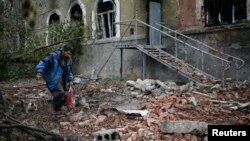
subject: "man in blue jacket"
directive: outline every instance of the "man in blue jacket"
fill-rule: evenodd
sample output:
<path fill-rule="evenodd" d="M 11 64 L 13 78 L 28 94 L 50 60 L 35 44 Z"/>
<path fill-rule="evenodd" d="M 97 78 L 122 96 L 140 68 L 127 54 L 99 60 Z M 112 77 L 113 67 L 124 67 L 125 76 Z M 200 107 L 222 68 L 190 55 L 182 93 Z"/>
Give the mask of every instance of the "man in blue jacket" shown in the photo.
<path fill-rule="evenodd" d="M 58 49 L 50 53 L 45 57 L 41 60 L 39 62 L 36 66 L 36 73 L 37 71 L 36 78 L 37 80 L 41 80 L 43 78 L 45 81 L 49 90 L 53 96 L 54 112 L 58 112 L 61 111 L 61 108 L 65 102 L 64 98 L 67 84 L 71 85 L 72 87 L 73 83 L 72 64 L 72 59 L 71 57 L 73 52 L 73 48 L 70 44 L 66 44 L 60 49 Z"/>

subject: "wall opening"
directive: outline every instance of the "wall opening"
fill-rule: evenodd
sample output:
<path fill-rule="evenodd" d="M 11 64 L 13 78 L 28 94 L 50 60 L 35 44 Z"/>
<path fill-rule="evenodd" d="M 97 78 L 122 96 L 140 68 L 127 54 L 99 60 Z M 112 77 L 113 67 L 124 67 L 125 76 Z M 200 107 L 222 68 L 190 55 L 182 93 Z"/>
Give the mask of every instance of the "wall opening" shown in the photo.
<path fill-rule="evenodd" d="M 98 39 L 105 38 L 110 38 L 114 36 L 115 36 L 116 32 L 115 24 L 115 17 L 116 13 L 115 10 L 115 6 L 113 0 L 101 0 L 98 2 L 97 9 L 97 17 L 98 21 L 97 32 Z"/>
<path fill-rule="evenodd" d="M 49 25 L 56 23 L 59 23 L 60 21 L 60 16 L 58 14 L 54 13 L 50 16 L 49 21 Z"/>
<path fill-rule="evenodd" d="M 205 18 L 205 25 L 207 26 L 211 26 L 227 24 L 240 23 L 246 21 L 247 17 L 247 9 L 246 0 L 204 0 Z"/>
<path fill-rule="evenodd" d="M 57 37 L 54 36 L 52 32 L 53 32 L 53 29 L 51 28 L 55 28 L 52 26 L 56 25 L 55 26 L 59 24 L 60 22 L 60 16 L 56 13 L 54 13 L 50 15 L 48 24 L 48 28 L 49 32 L 48 33 L 47 44 L 52 44 L 56 42 L 57 42 Z"/>
<path fill-rule="evenodd" d="M 77 4 L 75 5 L 71 8 L 70 15 L 71 23 L 75 22 L 79 22 L 79 23 L 83 24 L 83 15 L 80 5 Z"/>

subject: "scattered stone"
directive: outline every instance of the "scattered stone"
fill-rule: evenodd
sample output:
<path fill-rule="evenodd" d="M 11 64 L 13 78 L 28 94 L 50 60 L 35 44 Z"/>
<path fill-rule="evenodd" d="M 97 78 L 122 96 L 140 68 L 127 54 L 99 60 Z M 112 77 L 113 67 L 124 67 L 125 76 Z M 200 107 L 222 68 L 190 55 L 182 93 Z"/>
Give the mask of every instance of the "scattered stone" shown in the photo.
<path fill-rule="evenodd" d="M 212 87 L 211 88 L 210 90 L 212 91 L 217 90 L 220 88 L 221 88 L 221 84 L 216 84 Z"/>
<path fill-rule="evenodd" d="M 111 88 L 107 89 L 102 89 L 99 91 L 106 93 L 112 93 L 113 92 Z"/>
<path fill-rule="evenodd" d="M 191 96 L 193 97 L 190 97 L 188 98 L 189 102 L 190 103 L 195 106 L 197 106 L 197 102 L 195 98 L 196 97 Z"/>
<path fill-rule="evenodd" d="M 38 109 L 36 104 L 34 103 L 30 103 L 32 102 L 28 103 L 28 104 L 25 109 L 25 112 L 28 113 L 31 111 L 37 111 Z"/>
<path fill-rule="evenodd" d="M 83 108 L 90 109 L 89 104 L 86 99 L 85 97 L 81 97 L 79 101 L 78 100 L 79 106 L 80 104 Z"/>
<path fill-rule="evenodd" d="M 160 87 L 165 89 L 166 88 L 166 84 L 165 84 L 161 81 L 160 80 L 156 80 L 155 82 L 157 86 L 158 84 Z"/>
<path fill-rule="evenodd" d="M 179 121 L 165 121 L 160 123 L 160 130 L 164 133 L 190 133 L 195 130 L 196 130 L 203 134 L 207 134 L 207 128 L 208 124 L 204 122 L 195 121 L 181 120 Z"/>
<path fill-rule="evenodd" d="M 126 80 L 126 85 L 129 86 L 134 87 L 136 83 L 135 81 L 129 80 L 127 82 Z"/>
<path fill-rule="evenodd" d="M 95 132 L 92 133 L 93 138 L 94 136 L 94 141 L 98 141 L 96 140 L 101 141 L 112 140 L 116 140 L 120 139 L 121 141 L 122 137 L 122 133 L 120 132 L 116 129 L 110 129 L 106 130 L 103 130 Z"/>

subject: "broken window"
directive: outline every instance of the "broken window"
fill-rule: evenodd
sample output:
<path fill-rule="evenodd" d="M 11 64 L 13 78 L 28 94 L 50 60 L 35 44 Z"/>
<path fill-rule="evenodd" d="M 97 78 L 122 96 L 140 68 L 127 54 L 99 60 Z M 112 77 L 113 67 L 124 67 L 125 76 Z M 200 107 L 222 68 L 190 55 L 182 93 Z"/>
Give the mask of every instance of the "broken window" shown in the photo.
<path fill-rule="evenodd" d="M 57 42 L 57 37 L 56 37 L 54 32 L 53 34 L 55 26 L 60 23 L 60 18 L 58 14 L 54 13 L 50 16 L 49 21 L 49 29 L 48 42 L 49 44 L 53 44 L 53 43 Z"/>
<path fill-rule="evenodd" d="M 70 28 L 70 30 L 74 32 L 74 38 L 79 38 L 73 43 L 77 43 L 73 45 L 75 46 L 79 46 L 79 44 L 76 44 L 81 42 L 81 39 L 78 37 L 82 37 L 84 33 L 84 27 L 83 12 L 81 7 L 78 3 L 73 6 L 72 7 L 70 10 L 70 19 L 71 23 L 69 24 L 71 24 L 69 28 Z"/>
<path fill-rule="evenodd" d="M 97 11 L 98 27 L 98 38 L 110 38 L 114 36 L 115 36 L 116 32 L 115 34 L 115 8 L 113 0 L 100 0 L 98 3 Z"/>
<path fill-rule="evenodd" d="M 204 0 L 205 16 L 206 20 L 206 26 L 221 25 L 223 24 L 240 23 L 247 19 L 246 0 Z"/>
<path fill-rule="evenodd" d="M 83 15 L 80 5 L 77 4 L 73 6 L 71 10 L 70 15 L 71 23 L 79 22 L 79 23 L 83 24 L 83 16 L 82 18 Z"/>

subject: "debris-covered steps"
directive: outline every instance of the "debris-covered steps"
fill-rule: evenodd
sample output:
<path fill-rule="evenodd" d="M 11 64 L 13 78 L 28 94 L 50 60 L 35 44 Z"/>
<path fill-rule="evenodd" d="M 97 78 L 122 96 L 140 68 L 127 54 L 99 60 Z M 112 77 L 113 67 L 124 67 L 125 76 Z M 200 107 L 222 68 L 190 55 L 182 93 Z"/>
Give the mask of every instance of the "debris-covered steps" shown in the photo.
<path fill-rule="evenodd" d="M 137 45 L 136 48 L 163 64 L 173 70 L 177 72 L 183 76 L 195 82 L 204 84 L 209 85 L 213 82 L 214 78 L 213 76 L 209 75 L 198 69 L 192 66 L 183 60 L 180 59 L 175 57 L 172 55 L 158 48 L 156 48 L 149 46 Z"/>

